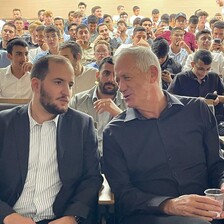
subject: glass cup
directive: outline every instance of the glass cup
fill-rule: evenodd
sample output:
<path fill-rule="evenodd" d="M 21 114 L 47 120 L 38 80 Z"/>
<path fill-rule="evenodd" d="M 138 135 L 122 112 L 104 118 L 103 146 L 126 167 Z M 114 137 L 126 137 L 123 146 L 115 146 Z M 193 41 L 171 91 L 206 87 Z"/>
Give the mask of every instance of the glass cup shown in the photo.
<path fill-rule="evenodd" d="M 223 205 L 224 197 L 224 193 L 219 189 L 214 188 L 212 189 L 208 189 L 204 191 L 205 195 L 211 198 L 213 198 L 218 201 Z M 217 218 L 218 216 L 219 218 L 221 213 L 218 212 L 214 212 L 217 214 Z"/>

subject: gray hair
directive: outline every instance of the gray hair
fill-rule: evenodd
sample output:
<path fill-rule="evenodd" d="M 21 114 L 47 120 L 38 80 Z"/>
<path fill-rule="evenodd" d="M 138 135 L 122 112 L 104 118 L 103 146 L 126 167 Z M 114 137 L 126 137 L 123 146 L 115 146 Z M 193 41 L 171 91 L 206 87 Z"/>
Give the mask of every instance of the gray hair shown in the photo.
<path fill-rule="evenodd" d="M 137 68 L 142 72 L 148 72 L 150 66 L 155 65 L 158 70 L 158 79 L 160 82 L 161 76 L 161 69 L 157 56 L 152 52 L 150 48 L 141 46 L 136 46 L 138 47 L 134 47 L 126 48 L 122 49 L 114 58 L 114 62 L 115 64 L 118 59 L 119 61 L 119 58 L 124 57 L 127 55 L 128 55 L 132 56 L 135 60 Z"/>

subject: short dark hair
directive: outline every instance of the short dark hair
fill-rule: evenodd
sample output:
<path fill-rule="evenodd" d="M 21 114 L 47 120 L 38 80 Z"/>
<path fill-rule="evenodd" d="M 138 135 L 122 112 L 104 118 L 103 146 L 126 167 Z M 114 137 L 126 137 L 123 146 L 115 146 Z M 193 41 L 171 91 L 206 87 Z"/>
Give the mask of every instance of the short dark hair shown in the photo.
<path fill-rule="evenodd" d="M 151 48 L 154 54 L 159 58 L 163 58 L 168 55 L 169 49 L 169 44 L 165 39 L 161 37 L 157 37 L 153 42 Z"/>
<path fill-rule="evenodd" d="M 159 14 L 159 10 L 157 9 L 153 9 L 152 12 L 152 14 Z"/>
<path fill-rule="evenodd" d="M 44 31 L 45 27 L 44 25 L 41 25 L 36 28 L 36 32 L 43 31 Z"/>
<path fill-rule="evenodd" d="M 94 15 L 90 15 L 91 16 L 88 16 L 87 21 L 88 25 L 90 23 L 97 23 L 98 22 L 98 18 Z"/>
<path fill-rule="evenodd" d="M 7 22 L 3 25 L 2 29 L 2 31 L 5 26 L 9 26 L 13 28 L 14 28 L 14 29 L 16 33 L 16 26 L 11 22 Z"/>
<path fill-rule="evenodd" d="M 36 61 L 33 65 L 31 72 L 31 79 L 35 77 L 36 78 L 42 81 L 44 80 L 46 76 L 49 71 L 49 62 L 52 62 L 64 64 L 68 64 L 70 63 L 68 59 L 62 56 L 58 55 L 49 55 L 42 57 Z"/>
<path fill-rule="evenodd" d="M 199 16 L 204 16 L 208 17 L 210 15 L 205 11 L 199 10 L 201 11 L 196 12 L 196 16 L 201 17 Z"/>
<path fill-rule="evenodd" d="M 83 24 L 81 24 L 77 26 L 76 31 L 76 35 L 80 29 L 87 29 L 89 32 L 89 27 L 88 29 L 87 25 Z"/>
<path fill-rule="evenodd" d="M 122 5 L 118 5 L 117 7 L 117 11 L 121 9 L 121 8 L 125 6 Z"/>
<path fill-rule="evenodd" d="M 110 20 L 113 20 L 111 15 L 107 14 L 104 14 L 103 16 L 103 20 L 104 19 L 108 17 L 112 19 Z"/>
<path fill-rule="evenodd" d="M 164 14 L 161 16 L 161 20 L 166 20 L 169 24 L 170 18 L 169 14 Z"/>
<path fill-rule="evenodd" d="M 104 58 L 100 61 L 98 70 L 100 71 L 102 68 L 102 66 L 106 63 L 110 63 L 108 64 L 114 65 L 113 58 L 111 57 L 107 57 L 105 58 Z"/>
<path fill-rule="evenodd" d="M 52 32 L 57 34 L 60 39 L 61 35 L 60 31 L 57 27 L 53 25 L 48 25 L 50 26 L 46 26 L 44 30 L 44 33 L 48 33 Z"/>
<path fill-rule="evenodd" d="M 86 9 L 87 5 L 87 4 L 83 2 L 79 2 L 78 7 L 82 5 L 86 6 L 85 7 Z"/>
<path fill-rule="evenodd" d="M 213 29 L 216 28 L 220 29 L 224 29 L 224 22 L 222 21 L 218 21 L 214 23 Z"/>
<path fill-rule="evenodd" d="M 184 33 L 184 30 L 182 28 L 178 27 L 174 27 L 171 31 L 171 35 L 173 35 L 175 31 L 183 31 Z"/>
<path fill-rule="evenodd" d="M 133 31 L 133 37 L 137 32 L 141 32 L 142 31 L 147 33 L 146 29 L 144 27 L 140 26 L 136 27 L 135 27 Z"/>
<path fill-rule="evenodd" d="M 29 47 L 28 46 L 28 45 L 26 41 L 21 38 L 14 38 L 12 39 L 7 42 L 7 46 L 6 49 L 8 54 L 12 54 L 13 48 L 15 46 Z"/>
<path fill-rule="evenodd" d="M 172 21 L 172 19 L 175 19 L 176 15 L 177 14 L 173 13 L 169 15 L 169 21 Z"/>
<path fill-rule="evenodd" d="M 70 23 L 68 26 L 68 32 L 70 30 L 72 26 L 76 26 L 76 29 L 78 25 L 75 23 Z"/>
<path fill-rule="evenodd" d="M 99 34 L 99 27 L 104 26 L 106 26 L 108 28 L 106 24 L 105 23 L 101 23 L 97 25 L 97 31 Z"/>
<path fill-rule="evenodd" d="M 140 26 L 142 26 L 143 23 L 147 21 L 151 22 L 152 24 L 152 20 L 150 18 L 146 17 L 144 18 L 142 18 L 140 22 Z"/>
<path fill-rule="evenodd" d="M 38 11 L 38 16 L 40 16 L 42 12 L 45 12 L 45 10 L 43 9 L 39 10 Z"/>
<path fill-rule="evenodd" d="M 136 9 L 137 10 L 141 8 L 138 6 L 133 6 L 133 13 Z"/>
<path fill-rule="evenodd" d="M 91 9 L 91 13 L 94 14 L 97 9 L 101 9 L 103 7 L 99 6 L 95 6 Z"/>
<path fill-rule="evenodd" d="M 212 26 L 215 22 L 219 21 L 217 18 L 213 17 L 214 18 L 210 19 L 209 24 L 211 28 Z"/>
<path fill-rule="evenodd" d="M 208 34 L 211 35 L 211 32 L 209 30 L 205 29 L 204 30 L 198 31 L 196 34 L 196 40 L 198 40 L 200 36 L 204 34 Z"/>
<path fill-rule="evenodd" d="M 123 20 L 119 20 L 117 23 L 117 27 L 119 23 L 120 24 L 124 24 L 125 26 L 126 27 L 127 27 L 127 23 Z"/>
<path fill-rule="evenodd" d="M 122 15 L 127 15 L 128 17 L 128 13 L 127 12 L 123 12 L 121 13 L 120 13 L 119 17 L 121 18 Z"/>
<path fill-rule="evenodd" d="M 64 19 L 63 18 L 58 16 L 59 17 L 55 17 L 54 20 L 54 21 L 59 20 L 61 20 L 63 23 L 64 25 Z"/>
<path fill-rule="evenodd" d="M 79 44 L 78 44 L 74 41 L 67 41 L 61 44 L 59 49 L 61 50 L 62 49 L 68 48 L 70 49 L 74 59 L 77 59 L 77 55 L 80 54 L 81 57 L 82 55 L 82 50 Z"/>
<path fill-rule="evenodd" d="M 133 21 L 133 26 L 140 25 L 141 21 L 141 18 L 140 17 L 136 17 Z"/>
<path fill-rule="evenodd" d="M 194 24 L 198 24 L 199 20 L 199 19 L 196 15 L 191 15 L 193 16 L 190 16 L 188 23 L 191 24 L 189 23 Z"/>
<path fill-rule="evenodd" d="M 212 60 L 212 55 L 210 51 L 206 50 L 201 50 L 203 49 L 196 51 L 193 58 L 193 62 L 196 63 L 200 60 L 206 65 L 207 65 L 211 64 L 213 59 Z"/>

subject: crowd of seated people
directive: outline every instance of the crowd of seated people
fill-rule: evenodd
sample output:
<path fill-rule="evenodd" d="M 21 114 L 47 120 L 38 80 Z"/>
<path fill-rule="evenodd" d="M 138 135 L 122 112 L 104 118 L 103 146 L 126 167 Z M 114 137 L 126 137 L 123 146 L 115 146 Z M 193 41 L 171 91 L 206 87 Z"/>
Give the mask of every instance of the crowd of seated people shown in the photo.
<path fill-rule="evenodd" d="M 122 120 L 123 113 L 132 103 L 130 99 L 136 87 L 140 91 L 147 91 L 145 86 L 142 90 L 140 85 L 144 86 L 149 82 L 153 86 L 150 92 L 157 90 L 156 99 L 164 91 L 166 97 L 171 97 L 172 104 L 176 103 L 171 94 L 185 96 L 205 98 L 207 94 L 211 93 L 216 96 L 212 102 L 215 109 L 216 122 L 224 122 L 224 22 L 221 14 L 217 13 L 211 18 L 204 10 L 197 10 L 188 18 L 184 11 L 161 15 L 159 9 L 152 9 L 151 15 L 142 15 L 140 6 L 135 5 L 131 14 L 126 13 L 124 5 L 117 5 L 117 15 L 104 14 L 102 7 L 98 5 L 93 7 L 90 15 L 87 14 L 85 2 L 80 2 L 74 10 L 68 10 L 67 19 L 53 13 L 53 9 L 40 9 L 37 13 L 37 19 L 29 22 L 23 17 L 21 9 L 13 9 L 12 14 L 13 20 L 7 21 L 0 21 L 1 34 L 0 51 L 0 98 L 11 99 L 22 99 L 31 100 L 27 111 L 30 121 L 33 112 L 50 115 L 57 114 L 54 121 L 54 131 L 57 126 L 65 125 L 62 130 L 68 125 L 66 116 L 77 116 L 81 121 L 77 127 L 84 130 L 79 140 L 90 137 L 86 144 L 86 150 L 95 156 L 91 148 L 91 142 L 97 150 L 101 159 L 103 155 L 103 130 L 112 119 L 120 114 Z M 88 178 L 94 178 L 90 175 L 96 176 L 96 186 L 90 197 L 86 194 L 86 201 L 81 200 L 82 206 L 75 204 L 81 199 L 74 194 L 70 203 L 75 205 L 78 212 L 77 217 L 70 213 L 70 208 L 60 208 L 56 218 L 61 217 L 67 222 L 58 222 L 50 209 L 47 215 L 46 222 L 41 222 L 42 217 L 37 217 L 37 224 L 46 224 L 51 222 L 71 224 L 86 223 L 82 220 L 88 219 L 89 212 L 86 204 L 94 209 L 93 203 L 102 181 L 98 172 L 96 156 L 92 165 L 85 164 L 85 160 L 92 161 L 87 154 L 83 155 L 77 155 L 78 159 L 83 156 L 83 162 L 79 177 L 84 186 L 88 185 Z M 144 83 L 139 84 L 141 81 L 135 80 L 138 84 L 133 87 L 126 95 L 125 90 L 135 78 L 129 76 L 134 70 L 138 76 L 146 71 L 139 69 L 141 62 L 133 59 L 136 54 L 139 58 L 143 55 L 151 55 L 156 62 L 156 70 L 151 71 L 159 79 L 146 79 Z M 73 114 L 68 110 L 54 108 L 50 101 L 55 90 L 63 92 L 62 96 L 56 99 L 78 111 L 84 112 L 92 117 L 87 126 L 87 118 L 83 113 Z M 58 87 L 52 88 L 53 93 L 50 92 L 51 82 L 35 73 L 38 66 L 41 72 L 47 72 L 47 77 L 51 77 L 51 71 L 58 72 L 61 78 L 54 80 Z M 9 224 L 13 223 L 13 210 L 2 203 L 0 198 L 0 208 L 4 208 L 4 214 L 0 217 L 0 221 Z M 145 122 L 145 118 L 140 113 L 127 111 L 128 116 L 124 123 L 136 120 Z M 26 196 L 22 195 L 22 200 L 12 206 L 15 210 L 20 212 Z M 18 223 L 34 224 L 33 220 L 24 220 L 17 216 Z M 113 142 L 117 138 L 122 139 L 114 134 L 112 126 L 112 133 L 106 133 L 114 139 L 106 141 Z M 67 184 L 58 182 L 59 178 L 56 174 L 56 184 L 58 188 Z M 71 75 L 73 81 L 65 80 L 66 72 Z M 112 166 L 107 160 L 106 169 L 108 173 Z M 134 48 L 139 50 L 143 54 L 139 56 L 137 51 L 130 52 Z M 144 102 L 156 103 L 149 97 Z M 125 67 L 130 73 L 121 74 Z M 79 211 L 79 206 L 84 208 L 85 214 Z M 82 189 L 77 188 L 77 196 L 81 191 L 84 199 Z M 162 211 L 167 215 L 171 215 L 163 207 Z M 96 137 L 93 128 L 93 124 L 98 132 Z M 25 188 L 25 195 L 29 190 L 29 184 Z M 46 66 L 46 71 L 41 70 L 41 65 Z M 135 104 L 145 104 L 141 99 Z M 66 196 L 66 185 L 62 192 Z M 92 169 L 95 174 L 87 175 Z M 52 142 L 50 148 L 57 148 Z M 63 87 L 65 81 L 69 89 Z M 61 113 L 66 113 L 65 117 L 61 118 Z M 57 134 L 61 138 L 62 134 L 60 130 Z M 57 198 L 58 190 L 52 198 Z M 34 103 L 41 106 L 41 111 Z M 161 68 L 161 76 L 157 75 Z M 4 133 L 0 128 L 0 135 Z M 46 130 L 53 130 L 48 126 Z M 126 56 L 130 61 L 125 61 Z M 115 118 L 115 123 L 120 122 Z M 121 172 L 126 172 L 127 167 Z M 22 213 L 26 214 L 27 208 Z M 64 166 L 64 162 L 58 166 Z M 29 181 L 33 178 L 28 176 Z M 111 178 L 110 182 L 116 181 Z M 75 129 L 76 134 L 80 132 Z M 169 105 L 165 108 L 169 110 Z M 0 113 L 0 123 L 2 118 Z M 4 127 L 9 127 L 4 123 Z M 35 139 L 31 139 L 33 144 Z M 129 144 L 125 143 L 125 148 Z M 102 160 L 102 170 L 104 165 Z M 5 218 L 10 216 L 10 220 Z M 124 178 L 124 181 L 130 181 Z M 54 160 L 55 166 L 56 156 Z"/>

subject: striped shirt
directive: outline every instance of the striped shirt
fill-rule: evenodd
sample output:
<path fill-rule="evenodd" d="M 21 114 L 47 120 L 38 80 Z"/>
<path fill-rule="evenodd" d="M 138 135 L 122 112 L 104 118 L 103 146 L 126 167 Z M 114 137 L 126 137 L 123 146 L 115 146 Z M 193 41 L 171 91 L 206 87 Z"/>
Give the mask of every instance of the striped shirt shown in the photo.
<path fill-rule="evenodd" d="M 22 193 L 20 197 L 16 203 L 13 208 L 16 212 L 26 217 L 32 218 L 35 222 L 40 221 L 44 219 L 51 219 L 55 217 L 53 210 L 53 204 L 58 193 L 62 185 L 59 176 L 57 159 L 56 142 L 56 133 L 58 118 L 59 116 L 52 120 L 44 122 L 43 124 L 38 124 L 31 116 L 30 109 L 30 105 L 28 112 L 30 124 L 30 137 L 28 171 L 24 187 Z"/>

